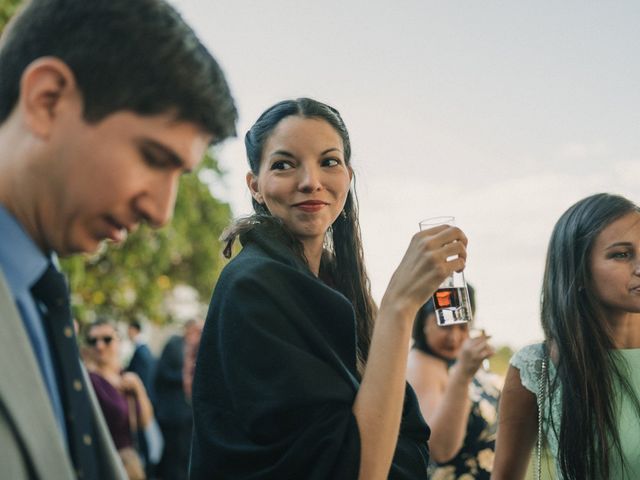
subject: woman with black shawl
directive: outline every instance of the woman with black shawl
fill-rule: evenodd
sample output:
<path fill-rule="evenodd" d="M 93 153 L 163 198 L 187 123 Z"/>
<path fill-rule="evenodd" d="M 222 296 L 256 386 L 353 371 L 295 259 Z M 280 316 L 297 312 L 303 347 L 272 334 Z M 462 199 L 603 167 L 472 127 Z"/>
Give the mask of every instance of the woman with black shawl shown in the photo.
<path fill-rule="evenodd" d="M 337 110 L 309 98 L 280 102 L 264 112 L 244 138 L 251 170 L 246 176 L 256 215 L 235 223 L 226 234 L 228 256 L 234 239 L 238 236 L 244 249 L 224 268 L 213 294 L 198 356 L 193 392 L 195 424 L 191 469 L 191 479 L 384 479 L 415 479 L 426 477 L 428 428 L 420 414 L 416 398 L 405 377 L 412 325 L 417 311 L 450 273 L 464 269 L 467 239 L 457 227 L 442 226 L 415 234 L 377 309 L 372 299 L 362 253 L 355 195 L 351 187 L 353 178 L 349 135 Z"/>

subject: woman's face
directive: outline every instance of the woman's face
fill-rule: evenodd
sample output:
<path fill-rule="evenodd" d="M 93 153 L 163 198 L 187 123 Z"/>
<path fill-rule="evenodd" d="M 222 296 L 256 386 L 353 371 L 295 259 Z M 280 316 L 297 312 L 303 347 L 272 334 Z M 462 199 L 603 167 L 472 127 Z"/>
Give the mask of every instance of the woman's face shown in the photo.
<path fill-rule="evenodd" d="M 337 131 L 325 120 L 314 118 L 305 118 L 298 116 L 289 116 L 279 122 L 265 143 L 262 154 L 259 174 L 257 178 L 251 171 L 247 176 L 247 182 L 254 198 L 257 202 L 265 205 L 274 217 L 278 217 L 303 243 L 312 242 L 323 242 L 325 233 L 343 209 L 349 190 L 351 178 L 351 169 L 345 162 L 343 141 Z"/>
<path fill-rule="evenodd" d="M 596 238 L 591 254 L 590 265 L 593 293 L 609 318 L 628 313 L 640 313 L 640 213 L 632 212 L 620 218 L 604 228 Z"/>
<path fill-rule="evenodd" d="M 424 331 L 427 343 L 430 348 L 435 354 L 450 360 L 455 360 L 458 355 L 465 340 L 469 337 L 468 324 L 466 323 L 447 326 L 437 326 L 436 317 L 433 313 L 428 315 L 425 324 Z"/>
<path fill-rule="evenodd" d="M 109 324 L 92 326 L 87 337 L 87 342 L 90 348 L 94 360 L 99 367 L 117 361 L 119 353 L 119 340 L 115 329 Z"/>

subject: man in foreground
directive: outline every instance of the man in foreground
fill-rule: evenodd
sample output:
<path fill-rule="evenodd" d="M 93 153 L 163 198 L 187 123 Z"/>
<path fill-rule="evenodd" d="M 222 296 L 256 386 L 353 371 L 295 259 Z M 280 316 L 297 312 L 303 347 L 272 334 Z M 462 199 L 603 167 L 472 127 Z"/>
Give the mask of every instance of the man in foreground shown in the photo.
<path fill-rule="evenodd" d="M 56 255 L 95 251 L 104 239 L 120 242 L 143 221 L 159 228 L 171 218 L 179 176 L 197 167 L 208 145 L 234 134 L 237 114 L 225 80 L 217 64 L 180 16 L 163 0 L 30 0 L 6 29 L 0 43 L 0 441 L 0 462 L 4 479 L 124 478 L 124 473 L 80 364 L 70 313 L 67 288 L 55 262 Z"/>

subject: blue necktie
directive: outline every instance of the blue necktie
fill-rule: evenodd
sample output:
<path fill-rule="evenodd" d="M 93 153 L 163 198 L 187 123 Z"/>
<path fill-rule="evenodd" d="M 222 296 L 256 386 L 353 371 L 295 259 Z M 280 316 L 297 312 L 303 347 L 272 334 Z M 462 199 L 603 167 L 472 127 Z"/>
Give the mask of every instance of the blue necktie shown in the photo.
<path fill-rule="evenodd" d="M 70 309 L 69 294 L 65 277 L 50 263 L 47 270 L 31 289 L 33 296 L 47 308 L 42 317 L 54 364 L 59 389 L 64 407 L 69 449 L 78 479 L 98 479 L 98 467 L 95 449 L 96 438 L 90 400 L 80 362 L 80 358 Z"/>

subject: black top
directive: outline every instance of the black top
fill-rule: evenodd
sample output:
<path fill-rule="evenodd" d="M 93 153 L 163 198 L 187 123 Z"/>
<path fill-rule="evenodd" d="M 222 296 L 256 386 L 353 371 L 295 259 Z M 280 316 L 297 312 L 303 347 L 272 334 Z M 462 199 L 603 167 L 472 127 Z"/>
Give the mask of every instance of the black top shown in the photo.
<path fill-rule="evenodd" d="M 279 241 L 267 235 L 263 227 L 257 227 L 242 237 L 244 248 L 224 269 L 214 291 L 200 345 L 193 387 L 194 431 L 190 479 L 357 479 L 360 457 L 359 431 L 352 409 L 359 383 L 356 362 L 355 314 L 351 304 L 345 297 L 316 278 L 304 263 Z M 407 383 L 400 434 L 389 479 L 426 479 L 429 430 L 420 413 L 415 393 Z"/>
<path fill-rule="evenodd" d="M 139 376 L 143 384 L 150 399 L 154 399 L 153 388 L 153 384 L 156 365 L 156 359 L 146 344 L 138 344 L 136 347 L 127 367 L 126 371 L 134 372 Z"/>

